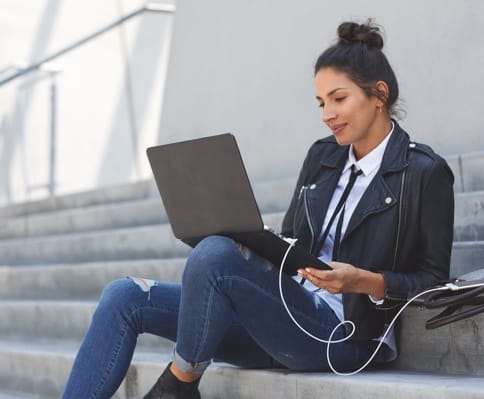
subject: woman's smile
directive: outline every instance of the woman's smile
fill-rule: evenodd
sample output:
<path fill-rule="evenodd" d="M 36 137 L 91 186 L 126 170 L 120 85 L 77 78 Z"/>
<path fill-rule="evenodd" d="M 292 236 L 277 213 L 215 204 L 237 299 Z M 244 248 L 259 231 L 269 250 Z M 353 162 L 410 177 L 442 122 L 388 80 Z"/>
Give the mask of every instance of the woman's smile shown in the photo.
<path fill-rule="evenodd" d="M 335 136 L 336 136 L 343 132 L 343 131 L 347 125 L 346 123 L 339 123 L 337 124 L 333 124 L 330 128 Z"/>

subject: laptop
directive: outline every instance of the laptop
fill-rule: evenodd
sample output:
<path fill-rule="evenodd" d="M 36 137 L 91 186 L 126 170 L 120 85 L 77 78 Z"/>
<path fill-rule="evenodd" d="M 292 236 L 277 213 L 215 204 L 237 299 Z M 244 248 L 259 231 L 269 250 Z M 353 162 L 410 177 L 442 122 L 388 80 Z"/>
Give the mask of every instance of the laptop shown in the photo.
<path fill-rule="evenodd" d="M 175 237 L 193 247 L 205 237 L 212 235 L 229 236 L 279 267 L 291 241 L 283 237 L 264 225 L 235 137 L 229 133 L 201 138 L 151 147 L 147 148 L 147 154 L 159 192 Z M 284 272 L 294 276 L 298 269 L 305 266 L 310 266 L 322 269 L 331 269 L 328 265 L 309 253 L 296 243 L 290 251 L 284 264 Z"/>

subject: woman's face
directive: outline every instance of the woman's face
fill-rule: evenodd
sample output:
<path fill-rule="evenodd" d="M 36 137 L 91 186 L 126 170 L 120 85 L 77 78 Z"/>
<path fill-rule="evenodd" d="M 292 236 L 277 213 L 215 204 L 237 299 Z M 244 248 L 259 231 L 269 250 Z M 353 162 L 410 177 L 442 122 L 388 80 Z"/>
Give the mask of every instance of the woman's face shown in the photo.
<path fill-rule="evenodd" d="M 353 144 L 356 149 L 360 148 L 364 149 L 373 147 L 376 132 L 375 125 L 380 124 L 376 121 L 380 119 L 382 102 L 375 96 L 368 97 L 365 92 L 344 73 L 330 67 L 326 67 L 319 70 L 315 77 L 316 97 L 322 109 L 322 120 L 332 131 L 338 144 L 343 145 Z"/>

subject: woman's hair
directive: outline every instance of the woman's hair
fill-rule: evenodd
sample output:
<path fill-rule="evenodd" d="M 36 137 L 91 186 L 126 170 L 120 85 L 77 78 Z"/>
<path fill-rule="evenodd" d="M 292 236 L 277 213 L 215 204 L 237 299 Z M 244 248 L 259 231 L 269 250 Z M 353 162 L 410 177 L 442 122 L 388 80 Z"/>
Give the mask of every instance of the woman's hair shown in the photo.
<path fill-rule="evenodd" d="M 354 82 L 369 96 L 375 96 L 384 101 L 390 113 L 394 113 L 394 107 L 399 95 L 398 81 L 382 49 L 384 44 L 380 29 L 371 19 L 362 25 L 352 22 L 344 22 L 338 26 L 338 42 L 323 52 L 319 57 L 315 65 L 315 75 L 321 68 L 330 67 L 345 73 Z M 378 91 L 375 84 L 379 81 L 384 81 L 388 86 L 388 96 Z"/>

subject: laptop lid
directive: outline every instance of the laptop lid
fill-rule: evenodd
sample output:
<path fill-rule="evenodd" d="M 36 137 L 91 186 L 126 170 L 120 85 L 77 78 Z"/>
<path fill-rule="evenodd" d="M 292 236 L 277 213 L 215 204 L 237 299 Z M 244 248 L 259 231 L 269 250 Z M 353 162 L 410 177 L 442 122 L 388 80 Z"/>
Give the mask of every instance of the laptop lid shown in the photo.
<path fill-rule="evenodd" d="M 234 136 L 229 133 L 152 147 L 147 149 L 147 154 L 174 236 L 193 246 L 202 238 L 209 235 L 218 234 L 259 231 L 265 228 Z"/>

